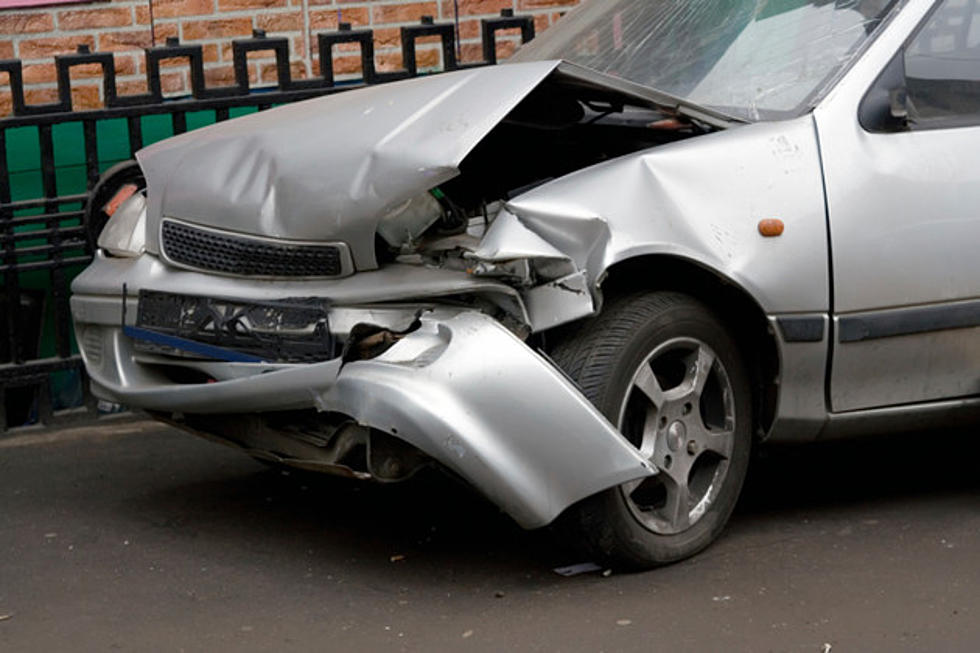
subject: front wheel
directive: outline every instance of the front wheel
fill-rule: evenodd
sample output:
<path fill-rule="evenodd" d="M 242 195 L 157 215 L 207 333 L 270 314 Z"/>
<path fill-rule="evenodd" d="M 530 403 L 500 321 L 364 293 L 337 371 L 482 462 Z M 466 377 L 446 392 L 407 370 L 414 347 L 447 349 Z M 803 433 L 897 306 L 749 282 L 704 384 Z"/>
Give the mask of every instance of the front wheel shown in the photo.
<path fill-rule="evenodd" d="M 681 560 L 702 550 L 720 534 L 734 507 L 747 471 L 752 438 L 751 390 L 736 343 L 711 309 L 687 295 L 665 292 L 647 292 L 617 298 L 599 316 L 566 335 L 552 351 L 552 358 L 578 383 L 582 391 L 659 471 L 657 475 L 606 490 L 570 508 L 562 520 L 588 552 L 604 562 L 621 567 L 648 568 Z"/>

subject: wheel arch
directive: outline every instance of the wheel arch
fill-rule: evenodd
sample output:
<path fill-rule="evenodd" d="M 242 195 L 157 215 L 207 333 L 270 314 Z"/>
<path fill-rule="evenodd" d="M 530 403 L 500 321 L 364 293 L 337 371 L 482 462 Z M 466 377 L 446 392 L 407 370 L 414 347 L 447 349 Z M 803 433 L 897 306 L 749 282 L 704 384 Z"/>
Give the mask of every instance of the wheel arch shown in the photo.
<path fill-rule="evenodd" d="M 641 290 L 663 290 L 685 293 L 699 300 L 714 310 L 731 329 L 741 352 L 752 383 L 756 437 L 760 439 L 768 433 L 775 418 L 778 395 L 778 381 L 780 374 L 780 358 L 778 344 L 764 310 L 750 293 L 726 276 L 694 261 L 673 255 L 653 254 L 639 256 L 621 261 L 608 268 L 600 281 L 601 295 L 606 298 Z M 746 355 L 753 351 L 758 355 Z"/>

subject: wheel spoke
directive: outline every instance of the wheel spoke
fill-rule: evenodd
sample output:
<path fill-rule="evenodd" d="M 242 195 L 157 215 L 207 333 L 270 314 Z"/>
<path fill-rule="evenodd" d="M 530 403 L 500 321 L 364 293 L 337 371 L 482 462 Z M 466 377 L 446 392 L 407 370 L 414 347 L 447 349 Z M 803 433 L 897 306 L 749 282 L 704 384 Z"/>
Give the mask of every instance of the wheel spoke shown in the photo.
<path fill-rule="evenodd" d="M 656 442 L 658 434 L 658 411 L 651 405 L 647 410 L 643 428 L 642 438 L 639 450 L 643 457 L 648 458 L 652 457 L 656 448 Z"/>
<path fill-rule="evenodd" d="M 685 385 L 694 396 L 700 397 L 707 381 L 715 361 L 715 356 L 706 346 L 699 346 L 692 365 L 685 378 Z"/>
<path fill-rule="evenodd" d="M 726 459 L 730 457 L 733 443 L 734 432 L 730 431 L 710 431 L 706 430 L 697 439 L 700 451 L 710 451 Z"/>
<path fill-rule="evenodd" d="M 663 511 L 664 516 L 674 529 L 679 531 L 689 527 L 690 495 L 686 482 L 678 482 L 672 478 L 665 483 L 666 495 L 666 501 Z"/>
<path fill-rule="evenodd" d="M 665 402 L 665 396 L 659 382 L 653 372 L 649 364 L 644 364 L 638 372 L 634 383 L 635 387 L 639 388 L 658 411 L 662 409 Z"/>

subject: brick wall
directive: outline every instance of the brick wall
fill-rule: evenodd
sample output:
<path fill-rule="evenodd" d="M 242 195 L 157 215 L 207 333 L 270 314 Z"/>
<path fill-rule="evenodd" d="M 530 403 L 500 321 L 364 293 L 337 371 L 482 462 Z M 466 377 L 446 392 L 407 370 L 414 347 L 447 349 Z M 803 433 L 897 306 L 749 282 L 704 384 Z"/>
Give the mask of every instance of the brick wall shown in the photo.
<path fill-rule="evenodd" d="M 28 104 L 55 101 L 57 94 L 53 55 L 74 52 L 79 44 L 86 44 L 93 50 L 114 52 L 120 94 L 146 93 L 142 48 L 163 44 L 168 37 L 178 37 L 182 43 L 202 43 L 207 85 L 231 85 L 234 81 L 231 40 L 251 35 L 253 29 L 265 30 L 269 36 L 286 36 L 290 38 L 292 76 L 297 79 L 319 74 L 315 39 L 309 35 L 337 29 L 338 20 L 375 30 L 377 66 L 380 72 L 401 69 L 399 26 L 416 23 L 425 14 L 439 21 L 454 21 L 457 5 L 462 62 L 481 60 L 479 19 L 496 15 L 506 7 L 522 15 L 533 14 L 538 32 L 543 31 L 565 11 L 583 0 L 328 0 L 115 0 L 27 9 L 0 9 L 0 59 L 21 58 Z M 94 65 L 72 68 L 73 105 L 77 108 L 102 107 L 100 67 Z M 185 62 L 161 67 L 161 81 L 165 95 L 181 95 L 190 88 Z M 275 62 L 270 53 L 257 52 L 250 55 L 249 73 L 252 85 L 275 82 Z M 421 70 L 441 67 L 439 41 L 419 39 L 418 65 Z M 347 56 L 338 51 L 335 56 L 335 74 L 339 80 L 359 69 L 358 53 L 354 50 Z M 5 73 L 0 73 L 0 115 L 10 114 L 10 102 Z M 519 42 L 519 35 L 500 36 L 499 58 L 506 58 Z"/>

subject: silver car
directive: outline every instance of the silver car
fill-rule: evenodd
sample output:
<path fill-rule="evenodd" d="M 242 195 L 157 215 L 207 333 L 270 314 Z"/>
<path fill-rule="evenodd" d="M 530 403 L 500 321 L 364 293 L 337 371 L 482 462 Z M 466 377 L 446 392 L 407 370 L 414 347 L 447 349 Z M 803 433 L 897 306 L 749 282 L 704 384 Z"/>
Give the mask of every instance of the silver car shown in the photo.
<path fill-rule="evenodd" d="M 575 9 L 508 63 L 355 90 L 233 120 L 152 145 L 102 180 L 89 207 L 89 220 L 101 229 L 95 261 L 73 284 L 72 308 L 77 336 L 95 394 L 277 464 L 387 482 L 405 480 L 424 465 L 436 465 L 462 478 L 527 529 L 559 522 L 595 558 L 623 567 L 646 568 L 695 554 L 719 535 L 736 502 L 756 443 L 799 442 L 976 420 L 980 401 L 980 0 L 741 0 L 592 0 Z"/>

